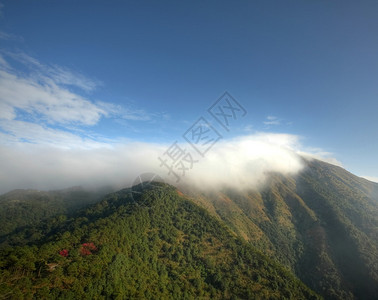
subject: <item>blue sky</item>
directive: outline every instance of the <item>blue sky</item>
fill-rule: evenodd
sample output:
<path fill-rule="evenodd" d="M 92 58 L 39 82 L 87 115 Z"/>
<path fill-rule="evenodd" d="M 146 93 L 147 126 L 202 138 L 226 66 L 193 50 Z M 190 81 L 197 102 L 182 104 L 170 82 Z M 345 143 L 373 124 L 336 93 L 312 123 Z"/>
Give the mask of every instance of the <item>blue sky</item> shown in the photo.
<path fill-rule="evenodd" d="M 0 131 L 2 144 L 7 146 L 50 145 L 68 149 L 77 147 L 94 148 L 128 141 L 161 144 L 181 140 L 183 133 L 202 115 L 227 139 L 253 134 L 270 133 L 287 134 L 297 138 L 301 151 L 335 158 L 348 170 L 358 175 L 378 178 L 378 3 L 373 1 L 122 1 L 40 1 L 2 1 L 0 21 L 0 59 L 1 66 Z M 206 111 L 226 90 L 245 108 L 247 115 L 232 124 L 229 131 L 223 131 Z"/>

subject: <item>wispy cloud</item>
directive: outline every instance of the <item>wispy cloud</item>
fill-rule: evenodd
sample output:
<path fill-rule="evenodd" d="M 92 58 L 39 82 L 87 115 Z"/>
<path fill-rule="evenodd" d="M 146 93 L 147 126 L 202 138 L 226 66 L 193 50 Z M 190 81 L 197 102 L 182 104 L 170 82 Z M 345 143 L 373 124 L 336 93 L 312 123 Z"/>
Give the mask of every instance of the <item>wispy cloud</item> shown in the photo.
<path fill-rule="evenodd" d="M 82 127 L 86 128 L 97 124 L 104 118 L 119 119 L 133 121 L 151 121 L 156 115 L 134 107 L 126 107 L 113 103 L 101 101 L 91 101 L 87 95 L 103 84 L 99 81 L 90 79 L 80 73 L 56 65 L 50 66 L 43 64 L 36 59 L 22 52 L 14 53 L 3 51 L 0 54 L 0 129 L 3 135 L 2 143 L 18 140 L 29 143 L 54 144 L 59 147 L 65 144 L 65 148 L 72 144 L 74 148 L 83 141 L 91 138 L 80 133 Z M 21 64 L 22 68 L 12 68 L 14 62 Z M 98 140 L 92 140 L 93 144 L 97 144 Z M 76 87 L 78 91 L 72 89 L 71 87 Z"/>
<path fill-rule="evenodd" d="M 42 83 L 45 82 L 53 83 L 58 85 L 75 86 L 87 92 L 93 91 L 94 89 L 103 84 L 98 80 L 89 79 L 85 76 L 79 72 L 73 72 L 66 68 L 56 65 L 48 65 L 40 63 L 38 60 L 28 55 L 23 52 L 15 52 L 3 51 L 4 54 L 12 59 L 21 63 L 31 71 L 32 75 L 35 79 L 39 79 Z"/>
<path fill-rule="evenodd" d="M 63 124 L 66 123 L 74 123 L 86 125 L 93 125 L 97 123 L 101 117 L 107 114 L 107 112 L 83 97 L 59 86 L 57 82 L 51 79 L 20 76 L 5 70 L 0 70 L 0 102 L 7 112 L 5 116 L 1 113 L 0 117 L 8 119 L 16 114 L 18 110 L 45 121 L 52 124 L 57 123 Z"/>
<path fill-rule="evenodd" d="M 3 31 L 0 31 L 0 39 L 3 40 L 15 41 L 22 42 L 23 40 L 23 38 L 19 36 L 12 34 L 7 33 Z M 0 15 L 1 17 L 1 13 L 0 11 Z"/>
<path fill-rule="evenodd" d="M 0 65 L 1 69 L 10 69 L 10 67 L 8 63 L 6 61 L 2 55 L 0 55 Z"/>
<path fill-rule="evenodd" d="M 263 122 L 264 124 L 269 126 L 272 125 L 279 125 L 281 124 L 281 120 L 274 116 L 267 116 L 265 121 Z"/>
<path fill-rule="evenodd" d="M 123 106 L 107 102 L 97 101 L 96 103 L 98 107 L 100 107 L 110 114 L 116 116 L 121 119 L 127 120 L 142 121 L 146 121 L 151 120 L 154 115 L 155 114 L 149 113 L 141 109 L 132 109 L 123 107 Z"/>
<path fill-rule="evenodd" d="M 297 153 L 302 156 L 308 159 L 318 159 L 329 163 L 335 165 L 342 167 L 343 167 L 343 163 L 336 159 L 334 153 L 326 151 L 320 148 L 310 147 L 302 147 L 301 150 L 298 150 Z"/>

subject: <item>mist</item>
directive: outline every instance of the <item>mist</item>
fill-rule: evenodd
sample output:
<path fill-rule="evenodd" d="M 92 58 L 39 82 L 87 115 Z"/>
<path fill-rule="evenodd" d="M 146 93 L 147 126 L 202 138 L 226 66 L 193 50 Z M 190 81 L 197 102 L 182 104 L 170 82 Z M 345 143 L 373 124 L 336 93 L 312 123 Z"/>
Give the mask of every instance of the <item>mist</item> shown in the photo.
<path fill-rule="evenodd" d="M 160 144 L 133 142 L 96 145 L 96 147 L 64 148 L 47 145 L 24 143 L 0 146 L 0 193 L 2 194 L 14 189 L 29 189 L 46 190 L 61 189 L 73 186 L 94 187 L 110 185 L 116 188 L 130 187 L 138 175 L 147 172 L 155 173 L 162 177 L 166 182 L 177 185 L 177 180 L 169 171 L 166 167 L 162 166 L 158 158 L 163 156 L 171 144 Z M 277 172 L 283 174 L 295 174 L 304 169 L 302 155 L 316 156 L 316 154 L 304 151 L 297 136 L 289 134 L 258 133 L 253 135 L 243 136 L 227 140 L 221 140 L 202 157 L 193 150 L 189 144 L 180 144 L 186 151 L 191 153 L 196 161 L 190 170 L 186 171 L 180 178 L 179 184 L 192 184 L 204 188 L 217 188 L 227 186 L 240 189 L 251 188 L 257 188 L 264 184 L 268 172 Z"/>

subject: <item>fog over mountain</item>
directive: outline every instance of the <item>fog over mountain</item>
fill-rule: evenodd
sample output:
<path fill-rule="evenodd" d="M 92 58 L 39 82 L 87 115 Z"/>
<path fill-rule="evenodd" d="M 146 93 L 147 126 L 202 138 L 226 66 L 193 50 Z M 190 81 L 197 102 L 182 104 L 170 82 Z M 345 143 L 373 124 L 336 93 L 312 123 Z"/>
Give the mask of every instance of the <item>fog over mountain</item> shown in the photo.
<path fill-rule="evenodd" d="M 138 175 L 145 172 L 152 172 L 160 175 L 165 181 L 175 184 L 175 176 L 168 176 L 168 169 L 161 165 L 158 159 L 169 148 L 170 144 L 157 144 L 136 142 L 92 145 L 83 143 L 78 147 L 72 147 L 67 149 L 40 144 L 20 144 L 9 147 L 2 145 L 0 149 L 0 193 L 4 193 L 16 188 L 49 190 L 54 189 L 59 189 L 78 185 L 91 186 L 112 184 L 116 187 L 125 187 L 130 186 Z M 310 157 L 315 157 L 337 163 L 334 159 L 327 158 L 327 153 L 303 149 L 298 136 L 287 134 L 259 133 L 253 135 L 243 136 L 228 140 L 221 140 L 202 158 L 191 149 L 189 144 L 179 144 L 183 148 L 193 154 L 194 163 L 192 169 L 188 170 L 181 178 L 181 182 L 198 185 L 202 188 L 216 187 L 225 185 L 236 188 L 245 188 L 258 187 L 264 183 L 267 172 L 277 172 L 283 174 L 297 174 L 302 168 L 301 156 Z"/>

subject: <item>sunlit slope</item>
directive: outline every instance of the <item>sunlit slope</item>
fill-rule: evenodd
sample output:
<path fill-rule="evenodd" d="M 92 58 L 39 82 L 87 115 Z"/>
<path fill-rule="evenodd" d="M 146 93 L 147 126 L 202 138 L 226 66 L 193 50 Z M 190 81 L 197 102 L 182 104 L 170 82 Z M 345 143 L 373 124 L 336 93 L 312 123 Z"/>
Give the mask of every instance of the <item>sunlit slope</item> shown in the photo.
<path fill-rule="evenodd" d="M 195 201 L 207 208 L 210 213 L 221 219 L 236 233 L 275 259 L 292 269 L 309 286 L 330 299 L 376 299 L 378 295 L 378 192 L 378 185 L 356 176 L 339 167 L 315 160 L 307 161 L 305 170 L 295 177 L 272 174 L 265 187 L 258 191 L 241 191 L 225 189 L 221 192 L 202 193 L 194 192 L 188 193 Z"/>

